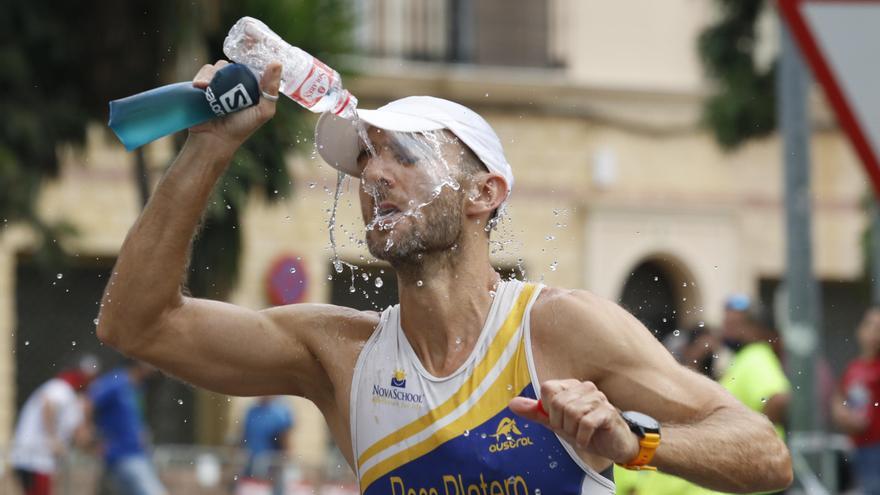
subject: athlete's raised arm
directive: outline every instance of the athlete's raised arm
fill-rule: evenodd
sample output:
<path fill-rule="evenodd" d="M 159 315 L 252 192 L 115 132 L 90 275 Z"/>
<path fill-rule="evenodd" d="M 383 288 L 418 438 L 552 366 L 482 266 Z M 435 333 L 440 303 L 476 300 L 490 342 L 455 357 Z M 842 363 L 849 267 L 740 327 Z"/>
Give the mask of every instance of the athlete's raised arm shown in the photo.
<path fill-rule="evenodd" d="M 532 317 L 533 341 L 539 376 L 543 368 L 541 401 L 549 417 L 536 411 L 536 405 L 531 399 L 517 398 L 510 403 L 514 411 L 549 427 L 573 444 L 591 453 L 625 464 L 634 460 L 639 452 L 639 442 L 618 411 L 637 411 L 652 417 L 661 423 L 661 441 L 651 464 L 662 470 L 715 490 L 740 493 L 781 490 L 791 482 L 792 473 L 789 453 L 767 418 L 746 408 L 716 383 L 680 365 L 638 320 L 615 304 L 584 292 L 549 289 L 549 294 L 542 296 L 543 304 L 536 304 Z"/>
<path fill-rule="evenodd" d="M 191 244 L 212 189 L 227 167 L 236 149 L 259 127 L 275 114 L 275 102 L 263 97 L 258 105 L 220 119 L 191 128 L 186 144 L 159 184 L 141 215 L 126 237 L 103 298 L 97 331 L 100 339 L 128 355 L 145 361 L 198 386 L 223 393 L 241 395 L 295 394 L 313 398 L 311 392 L 330 389 L 326 375 L 314 352 L 319 338 L 358 317 L 359 313 L 326 305 L 296 305 L 264 311 L 256 311 L 220 302 L 185 297 L 182 292 Z M 261 90 L 271 95 L 278 94 L 281 69 L 280 64 L 270 64 L 260 82 Z M 194 80 L 195 85 L 205 87 L 215 72 L 227 62 L 202 67 Z"/>

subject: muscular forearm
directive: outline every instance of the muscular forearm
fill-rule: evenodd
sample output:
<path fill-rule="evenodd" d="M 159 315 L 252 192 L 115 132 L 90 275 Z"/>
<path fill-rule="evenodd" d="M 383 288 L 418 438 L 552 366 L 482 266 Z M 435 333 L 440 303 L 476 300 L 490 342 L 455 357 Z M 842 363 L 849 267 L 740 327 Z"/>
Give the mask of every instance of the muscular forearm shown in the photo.
<path fill-rule="evenodd" d="M 753 412 L 728 406 L 720 408 L 701 421 L 686 426 L 664 425 L 662 432 L 663 441 L 655 456 L 654 464 L 661 470 L 688 479 L 708 488 L 726 492 L 742 493 L 781 490 L 791 482 L 792 473 L 789 453 L 770 423 L 766 418 Z"/>
<path fill-rule="evenodd" d="M 152 325 L 169 309 L 178 306 L 182 300 L 180 289 L 188 260 L 190 244 L 214 185 L 225 169 L 235 148 L 220 144 L 210 138 L 197 135 L 190 137 L 173 164 L 160 182 L 146 207 L 126 238 L 104 295 L 99 318 L 98 334 L 101 339 L 124 350 L 136 345 L 144 330 Z"/>

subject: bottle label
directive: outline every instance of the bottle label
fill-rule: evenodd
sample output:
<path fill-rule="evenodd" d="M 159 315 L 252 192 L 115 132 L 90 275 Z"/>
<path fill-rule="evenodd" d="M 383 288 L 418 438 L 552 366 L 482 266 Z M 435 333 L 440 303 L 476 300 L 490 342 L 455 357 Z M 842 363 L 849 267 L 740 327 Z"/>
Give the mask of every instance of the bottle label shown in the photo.
<path fill-rule="evenodd" d="M 336 115 L 340 115 L 349 103 L 352 97 L 350 93 L 346 90 L 344 93 L 345 98 L 339 98 L 338 104 L 331 111 Z"/>
<path fill-rule="evenodd" d="M 317 59 L 313 59 L 314 62 L 309 73 L 306 77 L 301 85 L 289 95 L 291 98 L 307 108 L 311 108 L 326 95 L 337 77 L 335 71 Z"/>

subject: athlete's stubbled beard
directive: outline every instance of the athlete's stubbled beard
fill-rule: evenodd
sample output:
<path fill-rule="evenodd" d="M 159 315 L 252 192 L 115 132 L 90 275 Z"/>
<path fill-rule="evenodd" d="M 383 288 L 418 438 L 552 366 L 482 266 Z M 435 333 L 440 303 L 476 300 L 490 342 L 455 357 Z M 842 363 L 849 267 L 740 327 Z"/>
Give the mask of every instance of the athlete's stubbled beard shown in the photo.
<path fill-rule="evenodd" d="M 437 253 L 450 252 L 459 243 L 462 231 L 461 218 L 463 211 L 462 197 L 464 189 L 454 190 L 443 188 L 442 192 L 434 199 L 387 230 L 385 234 L 375 228 L 367 231 L 366 239 L 369 252 L 378 259 L 386 261 L 396 269 L 420 264 L 425 258 Z"/>

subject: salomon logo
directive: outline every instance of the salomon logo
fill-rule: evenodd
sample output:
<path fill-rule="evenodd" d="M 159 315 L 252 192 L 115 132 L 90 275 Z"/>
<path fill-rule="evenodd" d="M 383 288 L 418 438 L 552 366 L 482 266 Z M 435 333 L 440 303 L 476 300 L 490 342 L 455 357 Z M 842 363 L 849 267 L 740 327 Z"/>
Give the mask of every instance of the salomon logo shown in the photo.
<path fill-rule="evenodd" d="M 231 89 L 222 94 L 219 98 L 216 98 L 211 87 L 206 88 L 206 98 L 213 112 L 218 116 L 223 116 L 252 105 L 253 101 L 241 82 Z"/>
<path fill-rule="evenodd" d="M 231 89 L 220 96 L 219 101 L 227 113 L 229 113 L 251 106 L 253 103 L 250 96 L 246 90 L 243 83 L 239 83 Z"/>

